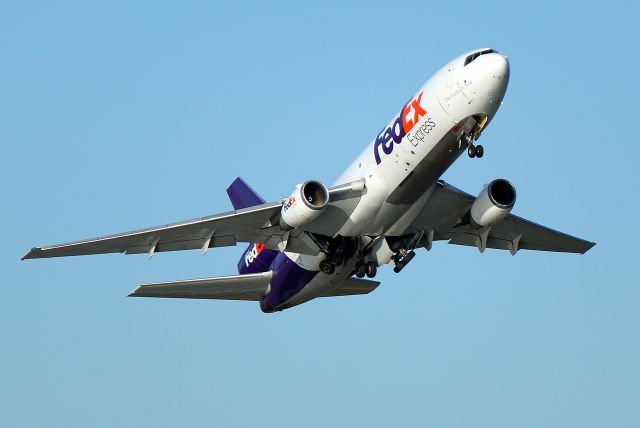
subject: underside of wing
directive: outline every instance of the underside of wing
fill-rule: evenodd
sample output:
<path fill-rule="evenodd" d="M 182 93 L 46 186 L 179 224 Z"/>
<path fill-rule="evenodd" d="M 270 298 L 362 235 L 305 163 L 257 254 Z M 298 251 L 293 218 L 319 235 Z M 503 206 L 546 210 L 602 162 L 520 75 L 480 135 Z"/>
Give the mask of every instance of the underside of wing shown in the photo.
<path fill-rule="evenodd" d="M 478 247 L 481 251 L 485 248 L 508 250 L 513 254 L 522 249 L 542 251 L 563 252 L 583 254 L 594 246 L 594 242 L 587 241 L 549 228 L 535 223 L 512 214 L 489 228 L 477 229 L 464 221 L 475 198 L 467 193 L 440 181 L 437 184 L 431 197 L 418 217 L 413 223 L 411 231 L 416 232 L 424 232 L 423 238 L 418 245 L 430 248 L 432 241 L 446 240 L 453 244 Z"/>
<path fill-rule="evenodd" d="M 542 251 L 574 253 L 583 254 L 596 244 L 540 225 L 511 214 L 507 218 L 492 227 L 487 238 L 486 247 L 511 251 L 514 255 L 519 249 Z M 469 246 L 478 246 L 478 235 L 472 232 L 452 232 L 448 243 Z"/>
<path fill-rule="evenodd" d="M 228 276 L 160 283 L 146 284 L 139 286 L 128 297 L 184 298 L 197 299 L 238 300 L 259 301 L 264 296 L 271 277 L 271 272 L 264 273 Z"/>
<path fill-rule="evenodd" d="M 349 218 L 359 203 L 364 189 L 364 180 L 357 181 L 336 186 L 328 189 L 329 195 L 329 204 L 321 215 L 315 220 L 301 227 L 302 230 L 328 236 L 334 236 Z"/>
<path fill-rule="evenodd" d="M 285 231 L 280 225 L 280 218 L 283 202 L 278 201 L 211 216 L 139 230 L 74 242 L 33 248 L 22 259 L 30 259 L 111 253 L 138 254 L 146 253 L 152 256 L 155 252 L 201 249 L 203 253 L 212 247 L 234 246 L 237 242 L 264 243 L 266 248 L 284 250 L 303 254 L 316 255 L 320 249 L 307 232 L 311 232 L 330 236 L 337 232 L 359 201 L 365 182 L 358 181 L 341 185 L 328 189 L 330 199 L 327 207 L 317 219 L 304 227 Z"/>
<path fill-rule="evenodd" d="M 23 259 L 56 257 L 111 253 L 139 254 L 146 253 L 152 255 L 156 252 L 195 249 L 200 248 L 204 251 L 210 247 L 231 246 L 239 242 L 266 242 L 275 234 L 282 234 L 280 227 L 271 227 L 270 221 L 279 211 L 281 203 L 271 203 L 250 208 L 151 228 L 69 243 L 34 248 L 25 255 Z"/>

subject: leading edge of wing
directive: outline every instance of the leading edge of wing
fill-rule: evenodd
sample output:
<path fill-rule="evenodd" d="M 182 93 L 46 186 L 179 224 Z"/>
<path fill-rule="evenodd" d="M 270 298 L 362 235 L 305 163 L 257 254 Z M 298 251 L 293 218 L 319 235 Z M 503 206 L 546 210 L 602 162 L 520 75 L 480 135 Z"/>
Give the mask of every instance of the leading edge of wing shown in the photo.
<path fill-rule="evenodd" d="M 29 259 L 67 256 L 69 254 L 52 254 L 56 250 L 71 249 L 75 247 L 99 243 L 122 238 L 130 238 L 151 233 L 165 231 L 178 228 L 201 224 L 214 221 L 219 221 L 243 214 L 272 210 L 281 206 L 281 202 L 278 201 L 249 208 L 227 212 L 215 215 L 197 218 L 189 220 L 178 222 L 116 234 L 65 243 L 33 248 L 22 257 L 22 260 Z M 109 253 L 122 252 L 117 250 L 105 251 Z M 85 254 L 96 254 L 101 252 L 88 252 Z"/>

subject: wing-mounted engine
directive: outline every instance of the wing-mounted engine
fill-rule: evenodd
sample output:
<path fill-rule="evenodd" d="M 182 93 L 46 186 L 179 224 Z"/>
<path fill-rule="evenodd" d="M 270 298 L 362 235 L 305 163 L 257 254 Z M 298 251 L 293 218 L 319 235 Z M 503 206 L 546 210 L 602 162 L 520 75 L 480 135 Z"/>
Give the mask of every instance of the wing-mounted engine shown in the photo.
<path fill-rule="evenodd" d="M 496 179 L 490 183 L 482 190 L 473 203 L 470 210 L 470 219 L 473 226 L 480 228 L 494 225 L 508 216 L 514 205 L 516 200 L 516 191 L 514 186 L 508 181 L 504 179 Z"/>
<path fill-rule="evenodd" d="M 287 231 L 309 223 L 318 217 L 326 208 L 329 201 L 329 193 L 326 187 L 318 181 L 310 180 L 302 184 L 297 186 L 293 193 L 284 202 L 281 212 L 280 226 Z"/>

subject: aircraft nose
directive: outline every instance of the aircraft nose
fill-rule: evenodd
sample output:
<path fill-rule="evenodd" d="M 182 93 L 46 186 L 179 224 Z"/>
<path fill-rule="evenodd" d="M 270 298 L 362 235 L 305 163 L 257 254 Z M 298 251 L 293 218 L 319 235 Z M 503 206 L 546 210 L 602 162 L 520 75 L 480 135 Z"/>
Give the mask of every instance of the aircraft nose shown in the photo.
<path fill-rule="evenodd" d="M 483 49 L 473 52 L 464 58 L 464 62 L 463 69 L 468 70 L 466 75 L 473 81 L 477 82 L 481 91 L 488 90 L 488 95 L 494 100 L 497 98 L 501 99 L 505 92 L 509 80 L 510 68 L 507 57 L 493 49 Z"/>
<path fill-rule="evenodd" d="M 509 62 L 506 56 L 499 53 L 493 53 L 486 56 L 484 63 L 486 72 L 491 75 L 492 78 L 499 80 L 504 80 L 508 81 L 510 70 Z"/>
<path fill-rule="evenodd" d="M 487 95 L 491 98 L 491 103 L 500 103 L 505 95 L 510 75 L 510 67 L 507 57 L 499 53 L 492 53 L 483 58 L 483 68 L 484 80 L 488 86 L 489 91 Z"/>

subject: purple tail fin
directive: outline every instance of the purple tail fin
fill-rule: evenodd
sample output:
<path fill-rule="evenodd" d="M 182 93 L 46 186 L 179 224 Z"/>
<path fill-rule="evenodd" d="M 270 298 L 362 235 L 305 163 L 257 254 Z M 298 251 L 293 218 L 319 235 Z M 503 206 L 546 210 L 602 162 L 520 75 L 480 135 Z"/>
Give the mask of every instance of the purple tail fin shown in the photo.
<path fill-rule="evenodd" d="M 238 177 L 234 181 L 226 190 L 233 206 L 235 210 L 251 207 L 265 203 L 265 200 L 256 193 L 242 178 Z"/>
<path fill-rule="evenodd" d="M 269 270 L 272 262 L 278 254 L 278 251 L 264 249 L 264 244 L 259 243 L 255 243 L 248 246 L 238 262 L 238 270 L 240 274 L 244 274 L 264 272 Z M 227 189 L 227 193 L 235 210 L 247 208 L 265 203 L 265 200 L 256 193 L 242 178 L 238 177 Z"/>

